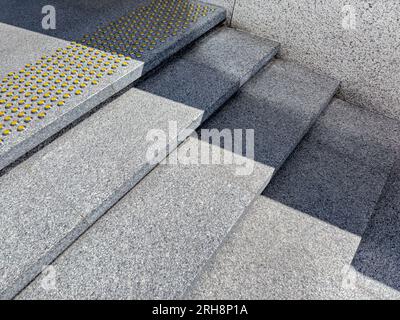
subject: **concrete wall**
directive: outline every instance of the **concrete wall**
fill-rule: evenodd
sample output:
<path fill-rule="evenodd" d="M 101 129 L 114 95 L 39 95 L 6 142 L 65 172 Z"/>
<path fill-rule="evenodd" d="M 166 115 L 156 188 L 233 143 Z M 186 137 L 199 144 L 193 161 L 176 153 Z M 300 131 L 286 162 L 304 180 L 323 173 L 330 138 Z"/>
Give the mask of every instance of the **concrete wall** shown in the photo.
<path fill-rule="evenodd" d="M 214 0 L 208 1 L 233 8 L 232 26 L 278 41 L 282 44 L 282 56 L 308 66 L 314 70 L 331 76 L 342 81 L 341 95 L 346 101 L 366 107 L 400 120 L 400 0 Z"/>

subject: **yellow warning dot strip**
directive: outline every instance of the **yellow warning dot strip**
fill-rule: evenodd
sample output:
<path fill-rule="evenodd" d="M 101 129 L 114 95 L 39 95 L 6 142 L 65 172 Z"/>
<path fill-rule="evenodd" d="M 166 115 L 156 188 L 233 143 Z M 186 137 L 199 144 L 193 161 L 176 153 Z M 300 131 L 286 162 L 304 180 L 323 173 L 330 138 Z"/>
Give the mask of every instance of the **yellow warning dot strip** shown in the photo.
<path fill-rule="evenodd" d="M 103 77 L 110 77 L 119 69 L 129 66 L 129 62 L 132 58 L 139 59 L 162 43 L 184 31 L 192 24 L 216 9 L 212 6 L 196 3 L 186 0 L 153 0 L 147 5 L 140 7 L 112 22 L 98 28 L 92 35 L 85 35 L 82 39 L 63 48 L 58 48 L 53 54 L 44 56 L 32 64 L 28 64 L 16 72 L 9 72 L 0 82 L 0 147 L 6 138 L 14 134 L 25 131 L 32 124 L 45 118 L 47 114 L 58 108 L 62 108 L 72 97 L 82 95 L 88 88 L 98 85 Z"/>

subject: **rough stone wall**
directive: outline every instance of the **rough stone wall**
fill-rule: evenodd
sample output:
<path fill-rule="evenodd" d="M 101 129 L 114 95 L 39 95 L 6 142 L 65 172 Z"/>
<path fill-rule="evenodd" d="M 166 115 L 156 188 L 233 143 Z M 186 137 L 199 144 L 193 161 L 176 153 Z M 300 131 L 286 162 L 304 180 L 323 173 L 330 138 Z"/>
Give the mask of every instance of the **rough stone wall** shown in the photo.
<path fill-rule="evenodd" d="M 342 81 L 341 96 L 349 102 L 366 107 L 393 118 L 400 119 L 400 0 L 207 0 L 226 7 L 233 12 L 232 26 L 278 41 L 282 44 L 282 57 L 288 59 L 296 61 L 318 72 L 326 74 Z"/>

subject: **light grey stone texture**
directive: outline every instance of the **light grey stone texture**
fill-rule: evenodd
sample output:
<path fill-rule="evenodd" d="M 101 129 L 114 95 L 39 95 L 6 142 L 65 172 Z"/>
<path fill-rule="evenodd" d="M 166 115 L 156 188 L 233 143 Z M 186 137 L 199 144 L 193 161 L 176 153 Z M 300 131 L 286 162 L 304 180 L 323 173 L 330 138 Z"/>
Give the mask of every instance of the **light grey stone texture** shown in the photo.
<path fill-rule="evenodd" d="M 278 43 L 257 37 L 244 32 L 238 31 L 231 28 L 222 27 L 216 30 L 209 36 L 199 41 L 193 49 L 184 55 L 188 59 L 207 64 L 215 69 L 239 80 L 242 86 L 246 82 L 264 65 L 278 52 L 279 48 Z"/>
<path fill-rule="evenodd" d="M 400 80 L 400 22 L 398 18 L 400 14 L 400 3 L 396 0 L 371 0 L 367 1 L 355 0 L 322 0 L 318 1 L 300 0 L 237 0 L 232 21 L 233 26 L 282 43 L 281 53 L 283 58 L 290 59 L 307 66 L 314 70 L 331 76 L 342 81 L 341 94 L 345 100 L 354 104 L 364 106 L 370 109 L 394 118 L 400 119 L 400 88 L 398 84 Z M 349 18 L 354 15 L 354 25 L 349 23 Z"/>
<path fill-rule="evenodd" d="M 259 196 L 238 225 L 234 227 L 227 240 L 213 258 L 210 264 L 187 292 L 184 298 L 195 299 L 277 299 L 281 300 L 296 299 L 400 299 L 400 293 L 365 277 L 349 267 L 360 241 L 360 237 L 340 229 L 266 197 Z"/>
<path fill-rule="evenodd" d="M 387 182 L 389 170 L 398 155 L 398 122 L 335 99 L 320 117 L 309 133 L 278 172 L 264 192 L 262 197 L 257 198 L 253 206 L 232 231 L 230 235 L 202 274 L 188 291 L 185 297 L 195 299 L 400 299 L 399 276 L 399 221 L 398 217 L 399 163 L 394 166 Z"/>
<path fill-rule="evenodd" d="M 177 121 L 177 133 L 170 133 L 167 141 L 171 150 L 178 144 L 177 137 L 182 141 L 190 134 L 184 129 L 194 129 L 199 126 L 207 109 L 216 107 L 216 101 L 224 102 L 222 97 L 228 98 L 228 92 L 232 93 L 238 85 L 204 66 L 199 66 L 188 61 L 179 61 L 174 62 L 176 70 L 193 70 L 192 76 L 189 80 L 197 85 L 188 85 L 182 94 L 192 96 L 195 108 L 134 88 L 128 91 L 110 103 L 0 178 L 0 194 L 2 206 L 0 217 L 1 287 L 1 297 L 10 298 L 20 290 L 40 272 L 43 265 L 48 264 L 69 245 L 92 223 L 113 205 L 155 166 L 153 157 L 147 158 L 147 152 L 152 142 L 146 141 L 146 136 L 150 130 L 155 129 L 169 133 L 169 121 Z M 217 101 L 204 100 L 205 94 L 195 94 L 203 89 Z M 159 74 L 167 73 L 171 70 L 167 67 L 164 71 L 160 69 Z"/>
<path fill-rule="evenodd" d="M 43 290 L 41 284 L 44 277 L 39 277 L 19 295 L 17 299 L 139 299 L 172 299 L 180 296 L 199 271 L 202 265 L 212 254 L 246 206 L 250 204 L 254 195 L 236 181 L 226 180 L 224 169 L 220 174 L 218 169 L 199 166 L 166 165 L 157 167 L 124 198 L 52 264 L 57 271 L 57 289 L 52 291 Z M 188 143 L 196 144 L 196 139 L 190 139 Z M 231 173 L 230 179 L 235 179 Z"/>
<path fill-rule="evenodd" d="M 56 260 L 52 265 L 57 271 L 57 289 L 46 292 L 41 284 L 46 277 L 42 274 L 19 295 L 18 299 L 45 299 L 49 298 L 66 299 L 72 298 L 125 299 L 172 299 L 182 297 L 194 279 L 198 276 L 206 262 L 218 248 L 230 230 L 252 202 L 262 191 L 271 178 L 276 169 L 269 164 L 231 153 L 229 148 L 223 149 L 217 144 L 201 141 L 195 133 L 175 151 L 167 157 L 167 161 L 157 167 L 151 172 L 113 208 Z M 274 68 L 283 62 L 276 62 L 248 83 L 241 93 L 223 107 L 221 111 L 201 128 L 231 128 L 229 124 L 237 123 L 236 128 L 246 129 L 255 124 L 261 141 L 271 134 L 269 126 L 262 127 L 260 123 L 275 112 L 275 105 L 285 94 L 278 89 L 295 88 L 287 94 L 288 105 L 280 104 L 281 108 L 295 109 L 295 105 L 313 95 L 309 93 L 319 85 L 318 99 L 310 99 L 306 115 L 298 121 L 304 124 L 298 127 L 297 138 L 264 140 L 275 150 L 283 150 L 282 156 L 294 148 L 310 123 L 306 123 L 305 118 L 311 123 L 324 107 L 322 101 L 327 102 L 337 88 L 337 83 L 322 77 L 314 78 L 303 69 L 291 65 L 274 75 Z M 252 86 L 257 86 L 261 80 L 275 76 L 276 82 L 275 91 L 271 90 L 268 100 L 263 93 L 254 108 L 245 109 L 248 101 L 241 99 L 242 94 L 246 96 Z M 205 153 L 203 147 L 213 154 L 220 154 L 224 160 L 227 155 L 233 155 L 232 164 L 205 164 L 200 161 Z M 248 175 L 239 175 L 237 169 L 246 165 L 254 170 Z M 191 162 L 186 164 L 182 163 L 189 154 Z M 283 70 L 289 73 L 288 77 L 283 77 Z M 239 104 L 244 112 L 238 113 Z M 311 81 L 307 86 L 305 79 Z M 267 81 L 265 88 L 269 89 Z"/>
<path fill-rule="evenodd" d="M 391 173 L 383 191 L 379 202 L 365 232 L 362 236 L 362 240 L 353 261 L 354 268 L 363 274 L 373 279 L 400 291 L 400 238 L 399 234 L 400 228 L 400 217 L 399 213 L 400 209 L 400 163 L 397 161 Z"/>
<path fill-rule="evenodd" d="M 219 8 L 200 20 L 182 33 L 170 38 L 164 43 L 157 45 L 155 49 L 146 53 L 142 61 L 133 60 L 128 68 L 122 69 L 106 79 L 102 80 L 100 84 L 93 89 L 84 89 L 82 95 L 76 98 L 69 99 L 63 108 L 55 108 L 50 111 L 44 120 L 31 125 L 22 133 L 15 133 L 12 138 L 6 140 L 0 147 L 0 169 L 4 168 L 44 141 L 52 136 L 131 83 L 172 55 L 202 35 L 225 19 L 225 11 Z M 4 58 L 5 65 L 0 65 L 1 73 L 20 70 L 28 62 L 33 63 L 40 55 L 53 53 L 61 46 L 65 46 L 67 42 L 53 37 L 0 23 L 0 34 L 4 34 L 5 38 L 0 47 L 0 53 L 6 57 L 13 57 L 9 60 Z M 119 14 L 125 9 L 127 13 L 127 3 L 124 2 L 117 6 Z M 80 10 L 73 6 L 74 10 L 67 10 L 62 14 L 71 15 Z M 149 3 L 149 1 L 139 1 L 131 9 L 140 4 Z M 77 35 L 73 35 L 72 39 L 77 40 Z M 96 20 L 90 19 L 91 23 Z M 97 25 L 101 22 L 97 21 Z"/>

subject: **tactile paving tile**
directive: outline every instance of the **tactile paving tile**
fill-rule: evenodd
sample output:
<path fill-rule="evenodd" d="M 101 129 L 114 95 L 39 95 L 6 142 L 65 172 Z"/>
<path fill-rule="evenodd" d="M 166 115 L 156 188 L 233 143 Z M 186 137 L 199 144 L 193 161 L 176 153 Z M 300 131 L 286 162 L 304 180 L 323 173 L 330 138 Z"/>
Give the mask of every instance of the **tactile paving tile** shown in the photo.
<path fill-rule="evenodd" d="M 103 27 L 99 27 L 92 35 L 85 35 L 81 42 L 89 46 L 104 50 L 142 59 L 146 52 L 154 50 L 157 44 L 164 43 L 171 37 L 176 36 L 187 28 L 192 24 L 197 22 L 200 17 L 206 16 L 211 12 L 215 11 L 215 7 L 199 3 L 195 3 L 185 0 L 155 0 L 149 5 L 140 8 Z"/>
<path fill-rule="evenodd" d="M 87 47 L 77 43 L 73 43 L 65 48 L 60 48 L 50 56 L 44 56 L 33 64 L 28 64 L 17 72 L 11 72 L 1 80 L 0 89 L 0 119 L 1 141 L 13 133 L 24 131 L 32 121 L 40 121 L 54 108 L 62 108 L 70 97 L 81 95 L 88 86 L 95 86 L 99 84 L 100 79 L 107 75 L 112 75 L 115 69 L 128 66 L 130 57 L 118 56 Z"/>
<path fill-rule="evenodd" d="M 60 113 L 60 109 L 67 107 L 68 103 L 73 104 L 83 103 L 75 98 L 84 95 L 88 91 L 95 92 L 98 85 L 113 80 L 112 75 L 117 72 L 123 75 L 123 68 L 129 67 L 131 62 L 138 61 L 146 62 L 146 54 L 150 52 L 173 38 L 178 36 L 200 19 L 215 11 L 217 7 L 187 0 L 152 0 L 114 21 L 100 27 L 92 34 L 86 35 L 65 47 L 57 49 L 54 53 L 44 56 L 35 62 L 26 65 L 18 71 L 10 72 L 0 81 L 0 157 L 3 145 L 12 143 L 13 137 L 25 134 L 31 129 L 47 125 L 42 121 L 53 112 Z M 18 140 L 25 139 L 25 136 L 20 136 Z"/>

